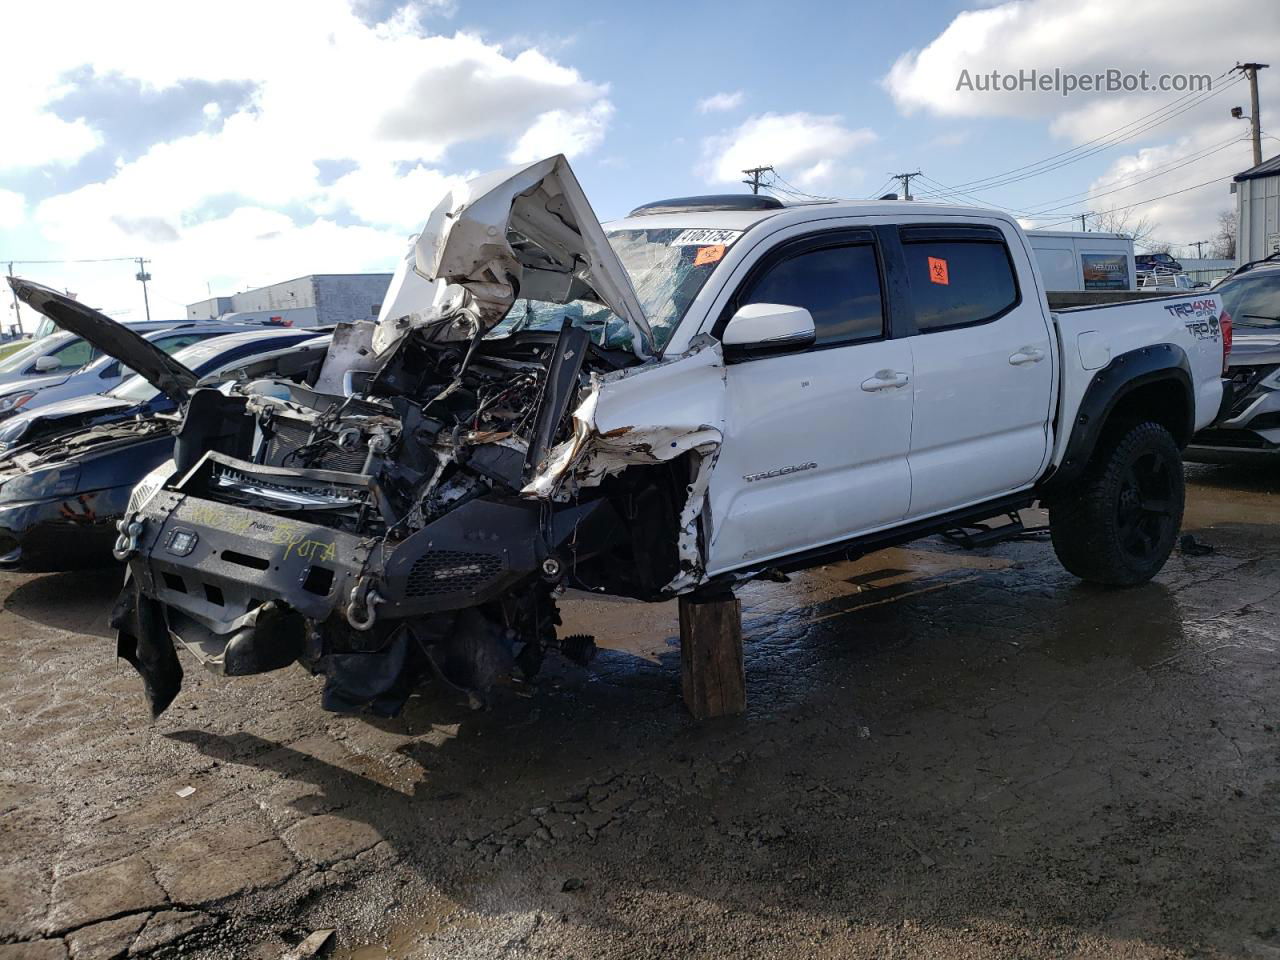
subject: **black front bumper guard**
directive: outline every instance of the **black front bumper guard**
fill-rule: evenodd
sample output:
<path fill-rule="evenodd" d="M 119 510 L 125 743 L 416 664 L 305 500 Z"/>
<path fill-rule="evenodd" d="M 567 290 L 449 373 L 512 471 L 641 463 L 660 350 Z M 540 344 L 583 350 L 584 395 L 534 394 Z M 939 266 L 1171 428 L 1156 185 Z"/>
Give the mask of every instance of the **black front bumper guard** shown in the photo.
<path fill-rule="evenodd" d="M 579 504 L 557 504 L 492 495 L 470 500 L 397 543 L 358 536 L 283 515 L 232 505 L 184 492 L 185 479 L 174 489 L 162 490 L 122 522 L 122 546 L 129 555 L 130 579 L 112 622 L 120 632 L 119 652 L 143 674 L 154 714 L 160 714 L 175 697 L 182 678 L 172 644 L 178 640 L 205 665 L 227 675 L 261 672 L 290 664 L 302 654 L 306 621 L 319 623 L 341 616 L 354 631 L 371 631 L 375 623 L 411 619 L 486 604 L 529 578 L 551 569 L 564 570 L 610 544 L 621 524 L 611 505 L 603 498 Z M 264 469 L 236 462 L 245 472 Z"/>

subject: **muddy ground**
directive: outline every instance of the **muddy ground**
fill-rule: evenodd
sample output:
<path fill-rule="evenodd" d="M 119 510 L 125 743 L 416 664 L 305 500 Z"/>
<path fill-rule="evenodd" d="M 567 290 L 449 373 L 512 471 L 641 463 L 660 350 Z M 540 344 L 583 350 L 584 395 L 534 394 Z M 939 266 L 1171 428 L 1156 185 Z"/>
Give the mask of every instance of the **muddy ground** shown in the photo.
<path fill-rule="evenodd" d="M 336 927 L 337 956 L 350 960 L 453 957 L 1280 957 L 1280 469 L 1195 467 L 1186 526 L 1213 554 L 1176 554 L 1156 583 L 1126 592 L 1087 588 L 1063 572 L 1042 538 L 968 552 L 936 539 L 743 591 L 750 707 L 744 718 L 694 724 L 679 703 L 674 608 L 573 597 L 564 604 L 569 629 L 594 633 L 605 648 L 588 670 L 559 664 L 485 713 L 430 688 L 393 721 L 332 716 L 319 710 L 318 681 L 295 668 L 256 678 L 224 681 L 193 668 L 174 708 L 152 724 L 133 671 L 115 661 L 105 622 L 118 574 L 3 575 L 0 642 L 0 960 L 134 956 L 279 957 L 315 928 Z"/>

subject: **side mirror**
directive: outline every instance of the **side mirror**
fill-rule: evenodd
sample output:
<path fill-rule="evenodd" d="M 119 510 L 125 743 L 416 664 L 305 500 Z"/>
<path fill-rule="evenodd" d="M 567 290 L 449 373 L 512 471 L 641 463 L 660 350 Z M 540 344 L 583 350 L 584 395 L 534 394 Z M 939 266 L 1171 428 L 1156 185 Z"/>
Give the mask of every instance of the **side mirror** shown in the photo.
<path fill-rule="evenodd" d="M 731 317 L 722 337 L 722 344 L 726 351 L 739 354 L 760 350 L 800 347 L 812 344 L 816 337 L 815 324 L 807 308 L 765 303 L 744 305 Z"/>
<path fill-rule="evenodd" d="M 37 358 L 34 364 L 34 370 L 38 373 L 48 373 L 59 369 L 62 365 L 57 357 L 50 355 L 46 355 Z"/>

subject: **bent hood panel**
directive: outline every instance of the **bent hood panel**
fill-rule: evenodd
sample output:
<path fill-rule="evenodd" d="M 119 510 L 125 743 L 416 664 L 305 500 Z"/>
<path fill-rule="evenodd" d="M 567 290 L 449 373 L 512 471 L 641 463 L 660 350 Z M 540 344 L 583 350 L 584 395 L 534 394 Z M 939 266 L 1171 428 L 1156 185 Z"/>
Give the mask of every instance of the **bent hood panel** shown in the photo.
<path fill-rule="evenodd" d="M 76 334 L 139 374 L 177 403 L 182 403 L 198 378 L 193 372 L 138 334 L 103 314 L 47 287 L 11 275 L 8 282 L 20 300 L 51 320 L 61 328 Z"/>
<path fill-rule="evenodd" d="M 90 426 L 130 419 L 138 412 L 138 405 L 105 395 L 90 395 L 61 401 L 11 419 L 0 425 L 0 460 L 9 457 L 15 449 L 51 438 L 76 432 Z"/>
<path fill-rule="evenodd" d="M 564 303 L 576 299 L 592 299 L 606 306 L 629 325 L 638 356 L 653 355 L 651 333 L 628 274 L 611 246 L 564 155 L 557 155 L 529 165 L 503 169 L 480 176 L 451 191 L 433 211 L 415 247 L 416 271 L 427 279 L 461 285 L 474 296 L 485 329 L 498 324 L 517 297 Z"/>

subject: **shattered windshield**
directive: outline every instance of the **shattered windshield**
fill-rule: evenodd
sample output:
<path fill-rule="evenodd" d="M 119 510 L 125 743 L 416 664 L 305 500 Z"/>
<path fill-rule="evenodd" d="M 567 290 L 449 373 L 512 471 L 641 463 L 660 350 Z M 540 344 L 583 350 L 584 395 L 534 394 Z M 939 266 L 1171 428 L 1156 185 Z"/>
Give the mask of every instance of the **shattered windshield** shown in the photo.
<path fill-rule="evenodd" d="M 613 230 L 605 234 L 628 273 L 659 351 L 665 347 L 689 306 L 732 243 L 741 235 L 741 231 L 716 229 L 659 228 Z M 589 329 L 596 344 L 613 349 L 631 349 L 633 340 L 626 322 L 609 309 L 593 301 L 577 300 L 564 304 L 520 298 L 490 336 L 501 337 L 524 330 L 558 330 L 564 317 L 569 317 L 574 325 Z"/>

